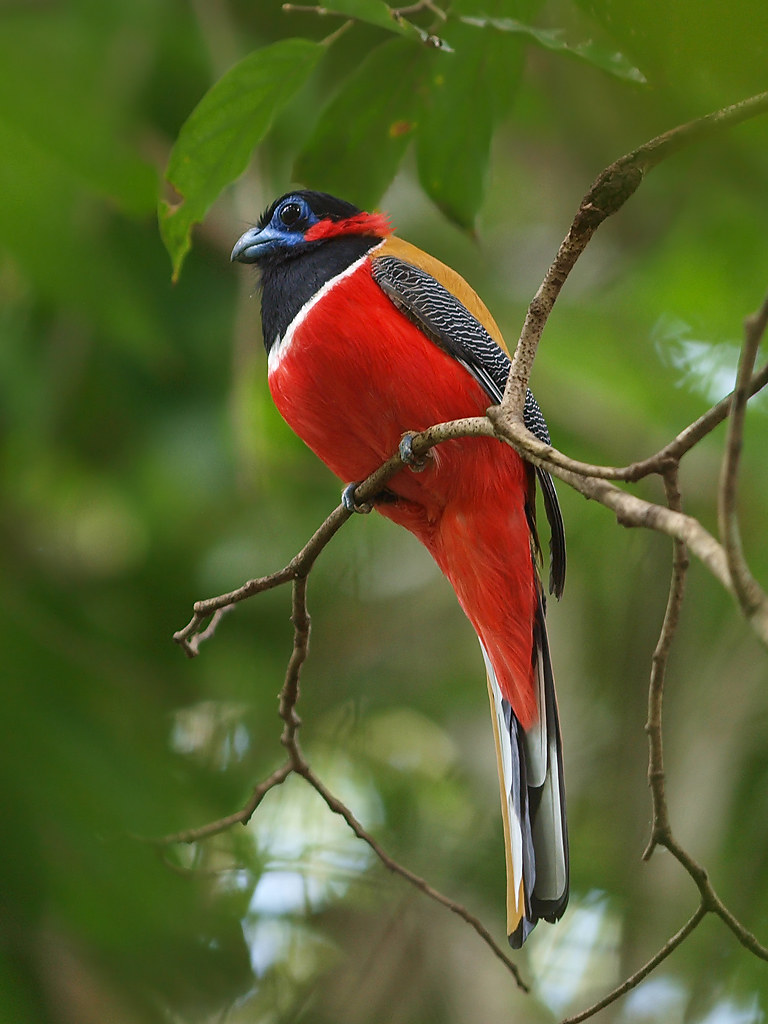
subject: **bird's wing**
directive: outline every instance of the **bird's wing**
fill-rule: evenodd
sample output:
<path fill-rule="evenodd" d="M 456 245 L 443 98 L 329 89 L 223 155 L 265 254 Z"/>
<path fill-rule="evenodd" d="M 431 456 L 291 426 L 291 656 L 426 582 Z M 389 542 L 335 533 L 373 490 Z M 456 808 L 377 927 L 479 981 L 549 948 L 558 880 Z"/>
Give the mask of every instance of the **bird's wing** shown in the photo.
<path fill-rule="evenodd" d="M 511 362 L 497 325 L 477 295 L 456 272 L 402 240 L 391 237 L 371 255 L 373 279 L 394 304 L 433 341 L 464 366 L 480 384 L 494 403 L 501 402 L 508 378 Z M 564 587 L 566 566 L 565 535 L 561 511 L 551 476 L 543 469 L 537 468 L 536 473 L 542 492 L 551 532 L 550 549 L 550 591 L 560 598 Z M 524 424 L 537 438 L 547 444 L 551 443 L 546 422 L 530 389 L 525 397 Z M 531 525 L 535 527 L 535 510 L 530 508 Z"/>

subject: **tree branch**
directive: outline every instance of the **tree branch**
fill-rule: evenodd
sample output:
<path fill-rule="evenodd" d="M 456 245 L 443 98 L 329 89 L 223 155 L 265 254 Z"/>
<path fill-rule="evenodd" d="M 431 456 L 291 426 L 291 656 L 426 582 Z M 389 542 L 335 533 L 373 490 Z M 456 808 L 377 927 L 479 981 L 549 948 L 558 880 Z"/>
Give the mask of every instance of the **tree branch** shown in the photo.
<path fill-rule="evenodd" d="M 488 409 L 488 417 L 494 424 L 497 436 L 509 443 L 528 461 L 547 470 L 589 499 L 597 501 L 614 511 L 620 524 L 627 527 L 641 527 L 654 530 L 686 543 L 702 562 L 727 590 L 731 591 L 731 583 L 722 547 L 697 520 L 667 507 L 652 503 L 621 490 L 601 474 L 585 474 L 585 464 L 577 463 L 535 438 L 521 423 L 503 416 L 500 406 Z"/>
<path fill-rule="evenodd" d="M 745 320 L 745 331 L 733 397 L 721 474 L 718 509 L 720 530 L 728 569 L 736 597 L 747 620 L 754 625 L 758 633 L 768 645 L 768 597 L 751 574 L 744 555 L 740 537 L 738 514 L 738 478 L 745 420 L 753 367 L 761 340 L 768 324 L 768 296 L 758 311 Z"/>
<path fill-rule="evenodd" d="M 447 897 L 434 888 L 423 878 L 401 865 L 387 854 L 380 845 L 363 827 L 348 808 L 329 791 L 308 765 L 304 764 L 301 769 L 296 769 L 323 799 L 331 811 L 341 816 L 356 836 L 365 842 L 387 869 L 408 881 L 412 886 L 462 919 L 474 930 L 512 974 L 519 988 L 525 992 L 530 992 L 529 986 L 523 981 L 518 968 L 496 942 L 486 927 L 461 904 Z"/>
<path fill-rule="evenodd" d="M 586 1009 L 563 1020 L 560 1024 L 579 1024 L 598 1013 L 598 1012 L 616 1001 L 639 984 L 673 952 L 691 933 L 701 922 L 706 914 L 706 908 L 701 904 L 691 917 L 664 945 L 650 960 L 604 997 Z"/>
<path fill-rule="evenodd" d="M 671 459 L 678 460 L 689 451 L 730 415 L 733 401 L 733 391 L 686 428 L 673 440 L 653 456 L 646 460 L 634 464 L 618 472 L 625 474 L 616 478 L 631 481 L 639 479 Z M 768 362 L 752 378 L 749 385 L 748 397 L 752 397 L 768 384 Z"/>
<path fill-rule="evenodd" d="M 241 809 L 229 815 L 195 828 L 186 829 L 160 837 L 150 841 L 159 846 L 165 846 L 177 844 L 194 844 L 226 831 L 237 824 L 246 825 L 268 792 L 286 780 L 293 770 L 290 762 L 286 762 L 255 787 L 251 797 Z"/>
<path fill-rule="evenodd" d="M 668 599 L 660 635 L 653 655 L 648 700 L 648 716 L 645 729 L 648 736 L 649 748 L 648 781 L 652 796 L 653 814 L 653 825 L 648 845 L 642 859 L 648 861 L 661 837 L 666 838 L 671 835 L 671 830 L 665 790 L 665 773 L 664 769 L 662 719 L 664 687 L 669 654 L 678 624 L 685 588 L 685 582 L 689 563 L 685 542 L 676 538 L 673 545 L 673 564 Z M 678 471 L 676 466 L 669 469 L 665 476 L 665 487 L 668 504 L 673 511 L 681 513 L 682 503 L 678 482 Z"/>
<path fill-rule="evenodd" d="M 529 377 L 542 333 L 566 279 L 601 223 L 617 212 L 637 189 L 648 171 L 684 147 L 699 142 L 717 132 L 768 111 L 768 91 L 667 131 L 617 160 L 601 172 L 584 197 L 553 262 L 530 304 L 516 348 L 502 404 L 503 416 L 520 420 L 522 416 Z"/>
<path fill-rule="evenodd" d="M 519 424 L 512 430 L 498 412 L 499 406 L 488 409 L 488 417 L 499 426 L 497 432 L 500 436 L 507 429 L 510 438 L 526 438 L 526 455 L 535 456 L 542 460 L 542 464 L 552 471 L 559 466 L 581 476 L 623 482 L 636 482 L 650 475 L 663 474 L 668 464 L 677 462 L 730 415 L 733 398 L 732 391 L 684 429 L 673 439 L 655 453 L 641 460 L 619 467 L 586 463 L 572 459 L 550 445 L 545 444 L 528 432 L 524 433 Z M 768 384 L 768 362 L 749 380 L 748 397 L 752 397 Z"/>

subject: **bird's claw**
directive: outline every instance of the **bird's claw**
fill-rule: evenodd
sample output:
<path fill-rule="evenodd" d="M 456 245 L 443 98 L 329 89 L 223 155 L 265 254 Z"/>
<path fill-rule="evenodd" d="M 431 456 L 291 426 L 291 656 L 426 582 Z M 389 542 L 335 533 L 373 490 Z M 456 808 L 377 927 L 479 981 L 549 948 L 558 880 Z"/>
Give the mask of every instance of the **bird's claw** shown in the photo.
<path fill-rule="evenodd" d="M 416 434 L 412 433 L 404 433 L 399 443 L 398 452 L 400 457 L 404 464 L 410 468 L 413 472 L 421 472 L 426 468 L 430 453 L 422 457 L 415 455 L 413 451 L 413 440 Z"/>
<path fill-rule="evenodd" d="M 355 491 L 360 482 L 358 481 L 349 484 L 343 489 L 341 497 L 341 503 L 346 510 L 353 513 L 364 514 L 370 513 L 374 506 L 369 502 L 358 503 L 355 499 Z"/>

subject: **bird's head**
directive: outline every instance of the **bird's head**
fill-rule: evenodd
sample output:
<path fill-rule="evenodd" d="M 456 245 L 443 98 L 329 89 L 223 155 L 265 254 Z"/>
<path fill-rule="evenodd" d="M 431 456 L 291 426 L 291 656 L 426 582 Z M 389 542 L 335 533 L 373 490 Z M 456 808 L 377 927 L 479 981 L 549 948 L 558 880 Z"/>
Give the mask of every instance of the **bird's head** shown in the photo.
<path fill-rule="evenodd" d="M 231 255 L 231 260 L 263 266 L 301 255 L 335 238 L 355 235 L 383 239 L 392 231 L 385 215 L 365 213 L 350 203 L 327 194 L 308 190 L 299 190 L 285 194 L 270 205 L 261 217 L 257 225 L 244 233 L 237 241 Z"/>

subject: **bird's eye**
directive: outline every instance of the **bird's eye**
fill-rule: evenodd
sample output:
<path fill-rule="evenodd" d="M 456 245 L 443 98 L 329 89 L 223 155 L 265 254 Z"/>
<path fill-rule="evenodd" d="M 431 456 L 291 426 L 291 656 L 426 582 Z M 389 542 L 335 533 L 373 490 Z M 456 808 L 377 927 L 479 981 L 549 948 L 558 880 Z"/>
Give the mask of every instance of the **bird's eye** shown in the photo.
<path fill-rule="evenodd" d="M 287 227 L 291 227 L 297 223 L 301 218 L 303 213 L 302 208 L 298 202 L 288 202 L 279 210 L 279 217 L 282 223 Z"/>

